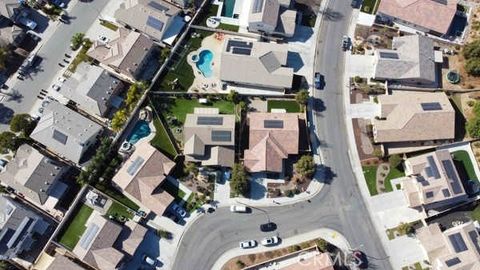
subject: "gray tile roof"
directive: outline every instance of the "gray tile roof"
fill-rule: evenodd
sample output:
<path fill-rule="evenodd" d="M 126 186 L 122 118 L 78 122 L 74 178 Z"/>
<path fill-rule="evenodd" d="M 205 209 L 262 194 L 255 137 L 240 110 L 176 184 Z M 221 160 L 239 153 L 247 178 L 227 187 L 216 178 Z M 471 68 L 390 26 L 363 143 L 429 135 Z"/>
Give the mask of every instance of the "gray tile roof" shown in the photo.
<path fill-rule="evenodd" d="M 83 154 L 88 148 L 92 144 L 96 141 L 96 137 L 102 130 L 101 126 L 57 102 L 52 100 L 44 110 L 43 114 L 34 130 L 31 134 L 30 137 L 45 146 L 59 155 L 64 157 L 78 164 Z"/>
<path fill-rule="evenodd" d="M 61 255 L 57 254 L 54 259 L 52 263 L 48 266 L 48 270 L 84 270 L 84 268 L 74 262 L 66 257 Z"/>
<path fill-rule="evenodd" d="M 100 67 L 91 65 L 87 63 L 81 63 L 77 68 L 75 73 L 65 81 L 60 90 L 60 93 L 67 98 L 77 103 L 77 106 L 88 113 L 95 115 L 104 116 L 111 106 L 110 102 L 123 86 L 123 82 Z"/>
<path fill-rule="evenodd" d="M 4 172 L 0 174 L 0 180 L 3 184 L 11 187 L 21 193 L 34 202 L 40 205 L 44 204 L 49 196 L 49 193 L 56 183 L 62 176 L 66 169 L 65 165 L 57 161 L 55 161 L 44 155 L 29 145 L 23 144 L 18 149 L 13 160 L 8 163 Z"/>
<path fill-rule="evenodd" d="M 9 19 L 13 19 L 14 16 L 19 13 L 19 9 L 22 9 L 18 0 L 3 0 L 1 1 L 0 2 L 0 15 Z"/>
<path fill-rule="evenodd" d="M 280 6 L 278 0 L 253 0 L 249 16 L 249 24 L 262 23 L 268 25 L 271 29 L 275 29 L 277 23 L 279 11 Z"/>
<path fill-rule="evenodd" d="M 393 39 L 392 50 L 381 49 L 376 51 L 376 60 L 374 77 L 377 79 L 396 80 L 415 80 L 429 82 L 435 82 L 436 78 L 435 67 L 435 62 L 433 46 L 433 41 L 429 38 L 417 35 L 409 35 L 411 36 L 395 37 Z"/>

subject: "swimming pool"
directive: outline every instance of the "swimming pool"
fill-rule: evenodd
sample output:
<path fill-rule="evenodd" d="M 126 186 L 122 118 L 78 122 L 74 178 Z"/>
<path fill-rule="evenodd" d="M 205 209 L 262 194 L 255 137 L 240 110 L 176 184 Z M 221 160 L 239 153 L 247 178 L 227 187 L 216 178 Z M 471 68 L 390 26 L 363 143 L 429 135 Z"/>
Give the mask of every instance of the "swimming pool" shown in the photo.
<path fill-rule="evenodd" d="M 202 50 L 198 55 L 198 60 L 196 63 L 197 68 L 202 72 L 203 76 L 207 78 L 212 76 L 213 73 L 212 68 L 213 52 L 209 50 Z"/>
<path fill-rule="evenodd" d="M 150 135 L 151 131 L 150 127 L 148 122 L 141 120 L 140 119 L 135 125 L 132 131 L 127 138 L 127 141 L 133 144 L 137 143 L 139 140 Z"/>
<path fill-rule="evenodd" d="M 235 0 L 224 0 L 221 14 L 222 16 L 232 18 L 234 14 Z"/>

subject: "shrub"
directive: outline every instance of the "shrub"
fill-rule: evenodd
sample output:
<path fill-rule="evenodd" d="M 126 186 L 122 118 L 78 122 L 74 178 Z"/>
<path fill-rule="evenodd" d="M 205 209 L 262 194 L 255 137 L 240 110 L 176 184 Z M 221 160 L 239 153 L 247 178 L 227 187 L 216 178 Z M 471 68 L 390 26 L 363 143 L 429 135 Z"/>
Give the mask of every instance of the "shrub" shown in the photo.
<path fill-rule="evenodd" d="M 473 138 L 480 138 L 480 117 L 477 116 L 467 122 L 466 127 L 468 134 Z"/>
<path fill-rule="evenodd" d="M 363 83 L 363 79 L 359 76 L 355 76 L 354 78 L 354 82 L 357 83 Z"/>
<path fill-rule="evenodd" d="M 397 154 L 393 154 L 395 155 L 391 155 L 388 160 L 391 168 L 397 168 L 402 162 L 402 158 Z"/>
<path fill-rule="evenodd" d="M 312 156 L 308 155 L 304 155 L 294 164 L 294 168 L 295 172 L 296 173 L 303 177 L 311 177 L 315 171 L 315 163 Z"/>
<path fill-rule="evenodd" d="M 10 130 L 13 132 L 22 132 L 23 136 L 28 136 L 33 130 L 32 119 L 30 115 L 28 114 L 16 114 L 12 119 L 10 122 Z"/>
<path fill-rule="evenodd" d="M 466 61 L 465 68 L 468 74 L 473 75 L 471 76 L 476 76 L 480 75 L 480 58 L 471 58 L 473 59 L 469 59 Z"/>
<path fill-rule="evenodd" d="M 77 33 L 73 35 L 71 39 L 71 47 L 73 50 L 77 50 L 82 44 L 84 40 L 85 35 L 82 33 Z"/>
<path fill-rule="evenodd" d="M 237 267 L 242 268 L 244 268 L 246 265 L 243 261 L 239 260 L 237 260 L 236 263 Z"/>
<path fill-rule="evenodd" d="M 469 107 L 473 107 L 475 104 L 475 102 L 473 100 L 469 100 L 468 102 L 467 100 L 467 104 Z"/>
<path fill-rule="evenodd" d="M 15 151 L 17 143 L 17 138 L 15 134 L 11 132 L 7 131 L 0 133 L 0 153 L 4 153 L 7 150 Z"/>
<path fill-rule="evenodd" d="M 244 196 L 247 196 L 250 189 L 250 184 L 247 175 L 247 173 L 243 165 L 239 163 L 235 163 L 233 167 L 232 174 L 230 182 L 230 186 L 232 190 L 235 194 L 240 194 Z"/>
<path fill-rule="evenodd" d="M 475 40 L 477 41 L 474 41 L 465 45 L 463 51 L 463 56 L 466 58 L 464 59 L 479 58 L 480 56 L 480 40 Z"/>
<path fill-rule="evenodd" d="M 302 248 L 298 245 L 292 245 L 294 246 L 289 246 L 288 249 L 289 253 L 296 252 L 296 251 L 300 251 L 301 249 Z"/>
<path fill-rule="evenodd" d="M 319 249 L 323 252 L 325 252 L 327 249 L 329 245 L 329 243 L 325 240 L 321 238 L 317 240 L 316 239 L 316 244 Z"/>

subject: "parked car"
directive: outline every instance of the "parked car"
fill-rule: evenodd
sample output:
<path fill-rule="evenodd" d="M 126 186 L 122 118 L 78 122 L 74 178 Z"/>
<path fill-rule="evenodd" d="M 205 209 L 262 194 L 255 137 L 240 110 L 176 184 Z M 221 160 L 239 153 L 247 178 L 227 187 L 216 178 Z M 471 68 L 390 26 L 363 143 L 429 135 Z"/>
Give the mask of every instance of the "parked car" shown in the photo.
<path fill-rule="evenodd" d="M 177 204 L 175 204 L 172 206 L 172 210 L 181 217 L 184 218 L 185 218 L 187 214 L 185 210 Z"/>
<path fill-rule="evenodd" d="M 156 259 L 154 259 L 148 256 L 149 255 L 144 255 L 143 261 L 147 264 L 151 266 L 156 266 L 156 261 L 157 263 Z"/>
<path fill-rule="evenodd" d="M 260 226 L 260 230 L 264 232 L 268 232 L 273 231 L 277 229 L 277 225 L 276 224 L 272 222 L 267 222 L 269 223 L 261 224 Z"/>
<path fill-rule="evenodd" d="M 0 159 L 0 171 L 2 171 L 8 163 L 8 160 L 2 159 Z"/>
<path fill-rule="evenodd" d="M 59 0 L 52 0 L 52 4 L 53 4 L 58 7 L 63 8 L 65 7 L 65 3 L 63 1 Z"/>
<path fill-rule="evenodd" d="M 256 240 L 249 240 L 241 242 L 240 243 L 240 248 L 244 249 L 253 248 L 257 246 L 257 244 Z"/>
<path fill-rule="evenodd" d="M 324 76 L 322 75 L 318 72 L 316 72 L 315 75 L 315 88 L 321 90 L 319 89 L 323 89 L 324 85 Z"/>
<path fill-rule="evenodd" d="M 343 51 L 347 51 L 350 47 L 350 37 L 346 36 L 343 36 L 342 41 L 342 47 Z"/>
<path fill-rule="evenodd" d="M 245 213 L 249 210 L 248 209 L 246 206 L 242 205 L 233 205 L 231 206 L 230 207 L 230 211 L 236 213 Z"/>
<path fill-rule="evenodd" d="M 262 238 L 261 244 L 264 246 L 270 246 L 277 245 L 279 242 L 279 238 L 277 236 L 273 236 L 271 237 L 267 237 L 263 239 Z"/>
<path fill-rule="evenodd" d="M 18 22 L 23 25 L 30 29 L 30 30 L 34 30 L 37 26 L 37 23 L 34 21 L 26 17 L 19 17 Z"/>

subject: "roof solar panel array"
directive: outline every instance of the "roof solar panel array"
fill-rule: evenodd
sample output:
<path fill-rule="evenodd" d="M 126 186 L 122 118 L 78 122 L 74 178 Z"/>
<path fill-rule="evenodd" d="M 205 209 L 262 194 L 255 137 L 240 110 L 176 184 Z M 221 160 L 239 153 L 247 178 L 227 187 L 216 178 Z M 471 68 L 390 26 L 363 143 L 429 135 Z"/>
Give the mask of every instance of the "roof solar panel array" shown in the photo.
<path fill-rule="evenodd" d="M 137 172 L 144 162 L 145 160 L 141 157 L 137 157 L 130 165 L 127 169 L 127 173 L 132 176 L 134 176 Z"/>
<path fill-rule="evenodd" d="M 219 117 L 203 116 L 199 116 L 197 119 L 197 125 L 223 125 L 223 117 Z"/>
<path fill-rule="evenodd" d="M 452 188 L 453 193 L 455 194 L 459 194 L 463 192 L 463 190 L 461 186 L 460 179 L 458 178 L 456 173 L 455 168 L 451 160 L 443 160 L 442 162 L 442 166 L 443 166 L 446 172 L 447 176 Z"/>
<path fill-rule="evenodd" d="M 456 253 L 459 253 L 468 250 L 468 248 L 461 234 L 459 233 L 455 233 L 453 234 L 448 236 L 449 239 Z"/>
<path fill-rule="evenodd" d="M 232 137 L 231 131 L 215 130 L 214 129 L 211 133 L 211 140 L 215 142 L 227 142 L 231 141 Z"/>
<path fill-rule="evenodd" d="M 162 30 L 164 26 L 164 23 L 156 18 L 152 17 L 153 16 L 148 16 L 146 24 L 151 27 L 159 31 L 163 31 Z"/>
<path fill-rule="evenodd" d="M 284 124 L 283 120 L 264 120 L 264 128 L 273 128 L 280 129 L 284 128 Z"/>
<path fill-rule="evenodd" d="M 440 178 L 440 174 L 436 163 L 433 157 L 433 156 L 427 156 L 428 167 L 425 168 L 427 176 L 430 177 L 434 177 L 432 178 L 438 179 Z"/>
<path fill-rule="evenodd" d="M 421 106 L 424 111 L 431 111 L 442 110 L 442 107 L 440 103 L 438 102 L 428 102 L 426 103 L 421 103 Z"/>

